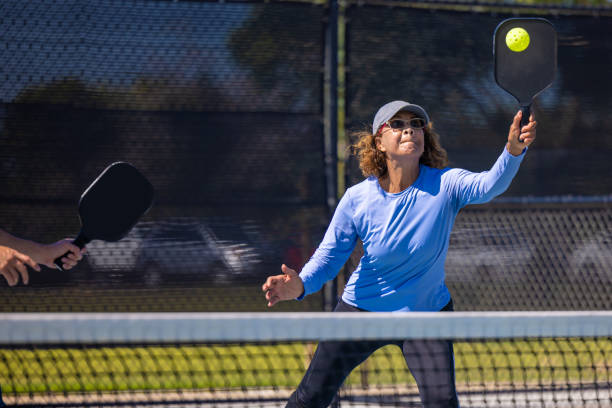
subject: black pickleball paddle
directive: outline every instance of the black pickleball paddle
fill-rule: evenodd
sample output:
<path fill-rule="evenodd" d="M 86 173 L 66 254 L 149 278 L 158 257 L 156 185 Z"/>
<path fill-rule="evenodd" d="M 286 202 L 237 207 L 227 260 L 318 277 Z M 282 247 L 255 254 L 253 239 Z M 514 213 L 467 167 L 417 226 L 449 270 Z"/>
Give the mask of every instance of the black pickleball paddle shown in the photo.
<path fill-rule="evenodd" d="M 124 162 L 116 162 L 107 167 L 82 194 L 78 207 L 78 212 L 81 223 L 81 230 L 73 243 L 81 249 L 92 240 L 117 241 L 123 238 L 146 212 L 151 207 L 154 195 L 153 185 L 131 164 Z M 61 260 L 68 253 L 53 261 L 58 269 L 62 270 Z"/>
<path fill-rule="evenodd" d="M 544 18 L 511 18 L 503 21 L 495 28 L 493 43 L 495 81 L 499 86 L 517 99 L 522 111 L 521 127 L 527 124 L 529 120 L 531 105 L 537 95 L 552 84 L 555 76 L 557 64 L 557 34 L 552 24 Z"/>

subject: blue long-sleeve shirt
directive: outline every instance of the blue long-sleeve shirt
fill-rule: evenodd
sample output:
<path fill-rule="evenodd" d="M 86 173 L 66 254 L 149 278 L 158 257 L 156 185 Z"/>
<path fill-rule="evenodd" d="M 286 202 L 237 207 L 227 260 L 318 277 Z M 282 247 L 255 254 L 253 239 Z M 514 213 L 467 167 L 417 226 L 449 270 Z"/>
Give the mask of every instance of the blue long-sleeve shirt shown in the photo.
<path fill-rule="evenodd" d="M 356 269 L 345 286 L 342 298 L 346 303 L 370 311 L 439 311 L 450 301 L 450 293 L 445 284 L 444 264 L 448 248 L 451 230 L 456 216 L 461 208 L 469 204 L 486 203 L 506 190 L 515 175 L 526 152 L 514 157 L 505 148 L 490 170 L 478 173 L 456 168 L 435 169 L 421 164 L 418 178 L 411 186 L 399 193 L 389 193 L 382 189 L 376 177 L 372 176 L 347 190 L 339 203 L 321 244 L 299 274 L 304 284 L 304 293 L 300 298 L 320 290 L 324 283 L 336 276 L 353 251 L 359 237 L 363 243 L 364 253 Z"/>

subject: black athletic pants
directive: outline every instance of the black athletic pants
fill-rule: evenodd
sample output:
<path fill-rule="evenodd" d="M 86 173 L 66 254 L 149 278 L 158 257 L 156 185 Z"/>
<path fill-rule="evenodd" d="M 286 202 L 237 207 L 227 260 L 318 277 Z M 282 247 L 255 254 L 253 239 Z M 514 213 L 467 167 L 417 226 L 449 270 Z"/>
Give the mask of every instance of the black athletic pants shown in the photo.
<path fill-rule="evenodd" d="M 399 341 L 387 340 L 377 341 L 326 341 L 320 342 L 308 369 L 297 389 L 291 396 L 285 408 L 324 408 L 329 406 L 340 387 L 350 372 L 378 349 L 389 344 L 395 344 L 401 348 L 407 364 L 418 385 L 419 393 L 424 408 L 446 408 L 459 406 L 455 386 L 453 346 L 450 340 L 411 340 Z M 340 300 L 334 311 L 343 312 L 358 312 L 363 311 Z M 453 311 L 452 299 L 441 311 Z"/>

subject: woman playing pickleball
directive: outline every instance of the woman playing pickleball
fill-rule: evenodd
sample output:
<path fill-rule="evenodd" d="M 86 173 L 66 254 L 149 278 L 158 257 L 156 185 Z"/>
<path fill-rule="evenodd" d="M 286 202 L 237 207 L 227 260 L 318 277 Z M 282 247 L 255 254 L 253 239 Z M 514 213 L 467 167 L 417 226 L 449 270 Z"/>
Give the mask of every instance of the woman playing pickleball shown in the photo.
<path fill-rule="evenodd" d="M 490 170 L 477 173 L 458 168 L 449 168 L 446 151 L 442 148 L 427 113 L 422 107 L 402 101 L 393 101 L 381 107 L 375 115 L 372 131 L 358 132 L 355 148 L 365 180 L 349 188 L 340 201 L 321 244 L 300 273 L 282 264 L 282 275 L 269 276 L 262 288 L 270 307 L 282 300 L 300 299 L 321 289 L 325 282 L 334 278 L 352 253 L 358 238 L 363 242 L 364 254 L 345 287 L 335 311 L 347 312 L 358 311 L 380 312 L 449 311 L 453 309 L 450 292 L 445 284 L 444 266 L 452 227 L 459 210 L 466 205 L 487 202 L 506 190 L 516 173 L 528 147 L 536 138 L 536 123 L 532 115 L 527 125 L 520 129 L 521 111 L 516 114 L 510 126 L 506 146 Z M 376 350 L 388 344 L 397 344 L 401 349 L 417 385 L 424 408 L 458 406 L 454 376 L 453 342 L 446 340 L 402 340 L 396 341 L 346 341 L 320 342 L 309 367 L 297 390 L 290 397 L 287 407 L 327 407 L 349 373 Z"/>

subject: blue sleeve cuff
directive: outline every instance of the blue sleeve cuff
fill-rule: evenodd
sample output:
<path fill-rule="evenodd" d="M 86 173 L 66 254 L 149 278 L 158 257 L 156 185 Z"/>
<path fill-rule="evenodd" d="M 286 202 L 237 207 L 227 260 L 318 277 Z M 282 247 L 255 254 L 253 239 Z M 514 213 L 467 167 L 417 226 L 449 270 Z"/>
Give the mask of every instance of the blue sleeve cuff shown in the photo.
<path fill-rule="evenodd" d="M 306 285 L 303 278 L 300 276 L 301 281 L 302 279 L 304 289 L 303 293 L 298 297 L 297 296 L 296 300 L 300 300 L 300 301 L 304 299 L 307 294 Z"/>

